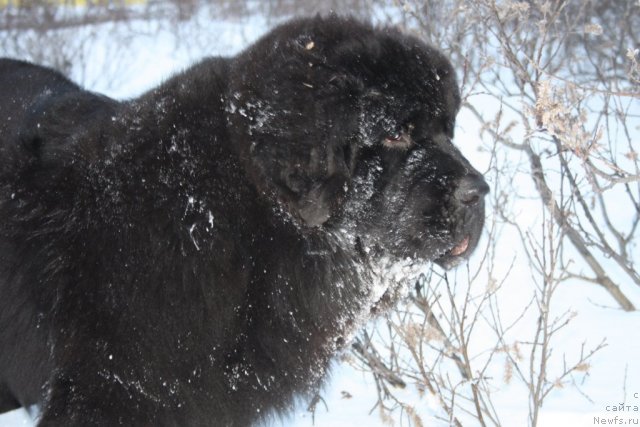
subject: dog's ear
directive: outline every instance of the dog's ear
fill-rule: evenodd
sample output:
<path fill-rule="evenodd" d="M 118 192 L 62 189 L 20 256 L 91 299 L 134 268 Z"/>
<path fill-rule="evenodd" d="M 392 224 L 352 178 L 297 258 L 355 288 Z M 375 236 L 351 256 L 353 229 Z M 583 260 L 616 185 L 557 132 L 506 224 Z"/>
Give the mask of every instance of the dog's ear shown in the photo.
<path fill-rule="evenodd" d="M 317 227 L 325 223 L 341 209 L 348 191 L 357 146 L 359 102 L 364 83 L 359 77 L 339 67 L 327 65 L 322 56 L 322 43 L 305 39 L 307 44 L 300 44 L 297 60 L 281 71 L 279 80 L 269 76 L 246 84 L 245 80 L 233 78 L 225 112 L 229 130 L 250 178 L 261 193 L 274 197 L 302 226 Z"/>
<path fill-rule="evenodd" d="M 304 162 L 296 161 L 291 161 L 284 165 L 280 171 L 280 178 L 275 182 L 278 196 L 288 207 L 292 214 L 309 227 L 321 226 L 340 210 L 347 194 L 354 164 L 353 154 L 356 150 L 351 147 L 351 143 L 337 140 L 336 143 L 331 143 L 329 137 L 323 146 L 311 149 Z"/>
<path fill-rule="evenodd" d="M 333 175 L 326 180 L 315 185 L 310 190 L 306 192 L 295 202 L 294 206 L 297 211 L 297 215 L 302 219 L 307 226 L 312 227 L 320 226 L 330 219 L 341 207 L 347 192 L 347 181 L 345 177 L 341 175 Z"/>

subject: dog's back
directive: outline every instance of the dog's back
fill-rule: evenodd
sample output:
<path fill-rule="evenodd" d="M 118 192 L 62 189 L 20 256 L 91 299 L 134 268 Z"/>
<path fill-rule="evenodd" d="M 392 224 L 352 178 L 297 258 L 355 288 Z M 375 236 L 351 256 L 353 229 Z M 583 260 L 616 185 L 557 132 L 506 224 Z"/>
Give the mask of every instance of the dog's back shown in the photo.
<path fill-rule="evenodd" d="M 4 118 L 0 123 L 0 140 L 5 141 L 12 135 L 18 132 L 28 114 L 38 108 L 38 104 L 67 93 L 80 91 L 79 87 L 55 70 L 21 61 L 1 58 L 0 63 L 0 117 Z"/>

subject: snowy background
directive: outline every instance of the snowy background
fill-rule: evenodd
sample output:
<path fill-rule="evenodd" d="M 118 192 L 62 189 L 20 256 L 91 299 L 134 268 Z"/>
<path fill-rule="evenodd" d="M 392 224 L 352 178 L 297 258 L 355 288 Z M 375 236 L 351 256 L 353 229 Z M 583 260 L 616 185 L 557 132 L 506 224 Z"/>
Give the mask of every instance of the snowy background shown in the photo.
<path fill-rule="evenodd" d="M 274 17 L 249 8 L 241 15 L 217 18 L 208 7 L 192 15 L 177 27 L 162 17 L 129 21 L 125 24 L 108 22 L 63 29 L 49 35 L 51 43 L 70 39 L 87 41 L 77 45 L 77 64 L 65 64 L 72 79 L 81 82 L 89 89 L 120 99 L 135 97 L 201 58 L 210 55 L 233 55 L 292 13 Z M 614 307 L 598 286 L 570 282 L 559 288 L 552 309 L 558 313 L 573 312 L 574 319 L 556 338 L 553 349 L 558 353 L 576 354 L 584 342 L 593 348 L 605 338 L 607 346 L 593 357 L 589 374 L 574 385 L 555 390 L 546 400 L 538 426 L 594 426 L 594 417 L 613 418 L 617 415 L 630 420 L 628 424 L 640 424 L 640 412 L 612 412 L 610 407 L 622 405 L 640 406 L 640 342 L 638 335 L 640 312 L 626 313 Z M 359 371 L 348 364 L 336 363 L 314 415 L 308 412 L 305 403 L 299 404 L 289 419 L 273 421 L 273 425 L 279 427 L 291 426 L 352 427 L 357 425 L 376 426 L 386 425 L 374 408 L 376 402 L 375 385 L 370 375 Z M 503 286 L 501 297 L 503 317 L 518 316 L 531 297 L 527 284 L 531 277 L 526 258 L 518 253 L 519 241 L 516 236 L 504 233 L 497 247 L 504 260 L 514 261 L 514 266 Z M 525 391 L 520 383 L 504 383 L 494 393 L 494 404 L 501 408 L 503 426 L 526 426 L 529 408 Z M 463 111 L 458 118 L 456 141 L 463 152 L 479 170 L 485 171 L 489 168 L 487 152 L 480 150 L 479 125 L 474 118 Z M 401 394 L 415 405 L 426 426 L 446 426 L 441 409 L 429 394 L 421 397 L 413 387 L 407 387 Z M 17 410 L 0 416 L 0 426 L 9 427 L 34 425 L 25 410 Z M 518 219 L 524 223 L 536 224 L 542 214 L 538 205 L 528 206 L 523 202 Z M 41 60 L 16 46 L 0 47 L 0 56 L 9 56 L 32 60 Z M 374 19 L 389 19 L 390 12 L 384 8 L 364 11 Z M 629 288 L 625 292 L 636 304 L 640 306 L 640 289 Z M 485 111 L 498 108 L 478 95 L 475 100 Z M 471 269 L 481 255 L 477 252 L 470 261 Z M 22 35 L 26 41 L 31 30 L 25 29 Z M 618 212 L 622 216 L 633 214 L 629 212 Z M 482 341 L 482 334 L 475 339 Z M 562 363 L 562 357 L 554 363 Z"/>

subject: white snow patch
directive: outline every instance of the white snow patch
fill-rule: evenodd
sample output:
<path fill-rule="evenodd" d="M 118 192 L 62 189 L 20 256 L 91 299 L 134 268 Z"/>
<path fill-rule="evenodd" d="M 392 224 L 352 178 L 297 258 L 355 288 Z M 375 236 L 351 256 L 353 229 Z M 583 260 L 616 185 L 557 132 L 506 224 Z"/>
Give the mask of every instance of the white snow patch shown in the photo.
<path fill-rule="evenodd" d="M 196 223 L 192 224 L 189 230 L 189 234 L 191 239 L 193 243 L 196 248 L 196 250 L 200 251 L 200 247 L 197 242 L 193 233 L 197 225 Z"/>

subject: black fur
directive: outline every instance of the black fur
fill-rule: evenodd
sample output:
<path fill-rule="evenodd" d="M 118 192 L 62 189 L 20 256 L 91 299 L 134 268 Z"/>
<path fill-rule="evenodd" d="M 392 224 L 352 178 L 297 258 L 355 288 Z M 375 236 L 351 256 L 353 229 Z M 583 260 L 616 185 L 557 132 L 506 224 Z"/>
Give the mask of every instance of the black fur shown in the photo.
<path fill-rule="evenodd" d="M 483 220 L 486 183 L 451 143 L 459 99 L 453 68 L 437 50 L 391 29 L 375 29 L 352 20 L 332 17 L 296 20 L 280 26 L 235 58 L 208 58 L 137 99 L 121 103 L 83 90 L 53 70 L 9 59 L 0 62 L 0 411 L 31 404 L 41 405 L 40 426 L 249 426 L 269 413 L 289 410 L 295 396 L 305 396 L 317 389 L 332 356 L 383 301 L 393 301 L 398 290 L 397 272 L 434 260 L 449 267 L 468 254 L 477 244 Z"/>

